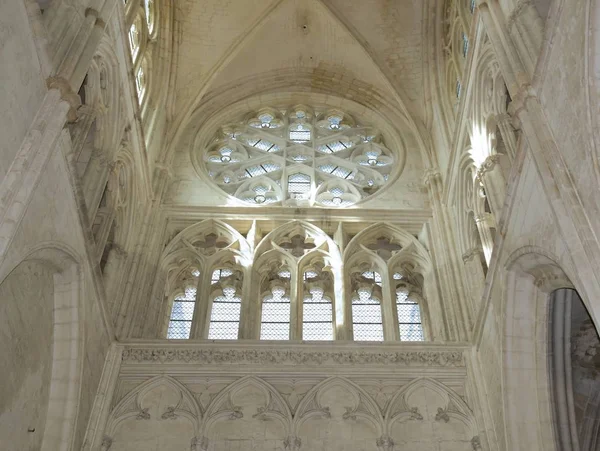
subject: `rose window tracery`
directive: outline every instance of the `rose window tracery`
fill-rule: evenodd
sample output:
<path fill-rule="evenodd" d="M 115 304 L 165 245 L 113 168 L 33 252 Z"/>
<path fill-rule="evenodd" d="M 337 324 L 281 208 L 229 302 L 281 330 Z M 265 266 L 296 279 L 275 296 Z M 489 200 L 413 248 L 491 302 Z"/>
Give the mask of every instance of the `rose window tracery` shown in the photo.
<path fill-rule="evenodd" d="M 340 110 L 311 108 L 302 105 L 290 108 L 263 108 L 246 116 L 243 120 L 222 126 L 202 152 L 201 161 L 210 178 L 224 191 L 245 203 L 255 205 L 275 205 L 345 207 L 352 205 L 374 194 L 387 184 L 395 166 L 396 160 L 394 153 L 386 147 L 380 132 L 373 127 L 361 125 L 350 115 Z"/>

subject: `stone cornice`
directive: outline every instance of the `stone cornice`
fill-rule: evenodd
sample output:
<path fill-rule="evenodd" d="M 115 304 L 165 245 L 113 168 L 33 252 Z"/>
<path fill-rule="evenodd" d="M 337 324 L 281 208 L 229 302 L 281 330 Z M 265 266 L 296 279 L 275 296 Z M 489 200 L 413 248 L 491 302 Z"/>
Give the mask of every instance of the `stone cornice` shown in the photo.
<path fill-rule="evenodd" d="M 396 224 L 411 233 L 416 234 L 420 232 L 424 224 L 432 218 L 432 209 L 406 209 L 402 210 L 388 209 L 337 209 L 315 208 L 302 209 L 287 207 L 212 207 L 192 206 L 164 205 L 160 207 L 164 216 L 168 219 L 170 224 L 186 227 L 204 219 L 221 219 L 229 221 L 235 220 L 244 221 L 258 220 L 279 221 L 285 222 L 298 219 L 315 222 L 324 221 L 333 222 L 342 221 L 348 224 L 353 223 L 363 223 L 388 222 Z"/>
<path fill-rule="evenodd" d="M 245 346 L 229 346 L 225 347 L 220 344 L 208 343 L 204 344 L 197 343 L 188 345 L 183 344 L 173 345 L 126 345 L 122 354 L 123 364 L 153 363 L 160 364 L 169 364 L 240 365 L 281 366 L 316 365 L 354 366 L 383 365 L 418 367 L 465 367 L 463 352 L 465 347 L 455 347 L 428 349 L 428 346 L 397 345 L 393 347 L 389 346 L 363 346 L 355 343 L 353 347 L 343 345 L 339 346 L 327 344 L 319 345 L 294 345 L 290 346 L 280 345 L 267 347 L 263 345 Z"/>

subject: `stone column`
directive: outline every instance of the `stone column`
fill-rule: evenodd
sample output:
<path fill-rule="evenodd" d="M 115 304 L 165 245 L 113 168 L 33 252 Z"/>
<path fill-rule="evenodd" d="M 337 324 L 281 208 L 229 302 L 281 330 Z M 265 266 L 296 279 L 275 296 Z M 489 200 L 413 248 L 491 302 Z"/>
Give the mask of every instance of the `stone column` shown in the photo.
<path fill-rule="evenodd" d="M 514 161 L 517 149 L 517 137 L 514 129 L 512 125 L 512 120 L 509 114 L 503 114 L 497 116 L 498 129 L 505 145 L 506 150 L 509 158 L 511 162 Z"/>
<path fill-rule="evenodd" d="M 519 0 L 517 4 L 509 16 L 507 22 L 507 27 L 512 40 L 519 49 L 519 53 L 530 74 L 533 75 L 542 44 L 544 31 L 544 24 L 531 0 Z"/>
<path fill-rule="evenodd" d="M 475 221 L 479 232 L 484 254 L 488 266 L 490 262 L 494 244 L 494 238 L 491 232 L 491 228 L 495 226 L 495 222 L 491 213 L 485 213 L 482 215 L 475 217 Z"/>
<path fill-rule="evenodd" d="M 118 290 L 123 273 L 123 266 L 126 260 L 127 254 L 120 246 L 114 245 L 110 251 L 107 260 L 103 273 L 105 288 L 106 299 L 109 307 L 109 312 L 114 322 L 116 312 L 115 303 Z"/>
<path fill-rule="evenodd" d="M 451 309 L 445 308 L 441 303 L 441 299 L 434 300 L 429 298 L 431 315 L 439 314 L 443 318 L 447 336 L 438 338 L 445 340 L 469 340 L 471 325 L 470 310 L 466 304 L 463 281 L 463 275 L 459 273 L 460 258 L 456 244 L 455 235 L 452 231 L 452 226 L 454 222 L 442 201 L 443 189 L 441 175 L 437 170 L 429 169 L 426 174 L 424 182 L 428 190 L 433 213 L 433 218 L 431 222 L 431 252 L 436 264 L 435 274 L 438 279 L 438 283 L 445 295 L 445 303 L 456 307 Z M 438 291 L 437 295 L 442 296 Z"/>
<path fill-rule="evenodd" d="M 108 179 L 109 171 L 109 162 L 103 149 L 94 148 L 91 153 L 90 159 L 84 172 L 82 179 L 82 185 L 83 193 L 90 221 L 93 222 L 101 200 Z"/>
<path fill-rule="evenodd" d="M 519 53 L 513 44 L 512 39 L 508 39 L 508 31 L 504 23 L 504 16 L 498 4 L 497 0 L 479 0 L 478 5 L 478 10 L 494 48 L 495 54 L 500 66 L 503 77 L 508 87 L 510 92 L 516 92 L 520 85 L 528 81 L 523 65 L 519 58 Z"/>
<path fill-rule="evenodd" d="M 485 275 L 481 259 L 481 250 L 477 248 L 468 251 L 463 255 L 463 259 L 469 295 L 471 301 L 473 314 L 476 318 L 481 303 L 485 282 Z"/>
<path fill-rule="evenodd" d="M 496 154 L 491 155 L 483 162 L 478 171 L 478 176 L 483 183 L 488 201 L 493 214 L 496 219 L 500 218 L 502 211 L 506 194 L 506 181 L 500 165 L 500 155 Z"/>

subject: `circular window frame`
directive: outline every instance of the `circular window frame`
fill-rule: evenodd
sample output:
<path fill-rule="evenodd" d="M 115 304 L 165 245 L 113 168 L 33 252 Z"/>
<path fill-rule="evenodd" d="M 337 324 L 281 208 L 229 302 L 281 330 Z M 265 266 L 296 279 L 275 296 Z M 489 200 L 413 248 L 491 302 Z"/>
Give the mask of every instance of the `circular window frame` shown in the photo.
<path fill-rule="evenodd" d="M 379 113 L 374 110 L 350 100 L 317 93 L 274 93 L 253 97 L 230 105 L 213 114 L 195 130 L 189 148 L 192 165 L 199 178 L 208 185 L 214 187 L 220 195 L 227 199 L 228 205 L 252 208 L 262 207 L 273 208 L 318 208 L 323 209 L 356 208 L 382 195 L 393 186 L 403 172 L 406 162 L 406 143 L 400 130 L 390 123 Z M 214 145 L 214 137 L 222 126 L 238 122 L 241 123 L 253 114 L 264 108 L 284 109 L 288 110 L 302 104 L 314 111 L 340 110 L 349 115 L 363 127 L 371 127 L 377 129 L 385 144 L 385 149 L 392 153 L 395 160 L 386 182 L 374 193 L 366 196 L 351 205 L 338 207 L 320 205 L 315 202 L 309 205 L 301 205 L 285 204 L 290 199 L 284 199 L 271 204 L 254 204 L 245 201 L 236 196 L 237 191 L 231 194 L 224 190 L 209 174 L 204 158 L 209 148 Z M 317 193 L 326 182 L 314 189 L 311 198 L 315 199 Z M 313 166 L 305 166 L 313 171 Z M 293 166 L 288 163 L 285 168 Z"/>

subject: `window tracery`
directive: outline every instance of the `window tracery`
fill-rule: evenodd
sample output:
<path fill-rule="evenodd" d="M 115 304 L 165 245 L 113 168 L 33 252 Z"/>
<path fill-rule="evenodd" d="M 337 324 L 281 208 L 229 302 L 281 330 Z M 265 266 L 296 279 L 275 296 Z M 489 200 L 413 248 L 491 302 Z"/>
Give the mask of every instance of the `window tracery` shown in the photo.
<path fill-rule="evenodd" d="M 352 205 L 372 195 L 386 185 L 395 167 L 396 159 L 393 152 L 386 147 L 380 132 L 374 128 L 357 124 L 349 114 L 339 110 L 314 109 L 302 105 L 291 108 L 277 108 L 267 107 L 247 115 L 245 119 L 222 126 L 211 140 L 206 149 L 197 149 L 201 154 L 200 160 L 207 174 L 222 190 L 246 203 L 256 205 L 286 205 L 340 207 Z"/>
<path fill-rule="evenodd" d="M 166 279 L 158 278 L 157 285 L 167 282 L 166 294 L 171 300 L 165 334 L 169 339 L 202 338 L 225 340 L 251 338 L 265 340 L 299 340 L 320 341 L 335 340 L 339 333 L 359 341 L 381 341 L 385 340 L 424 341 L 426 336 L 423 326 L 423 277 L 426 254 L 411 236 L 383 224 L 369 227 L 354 237 L 342 253 L 333 239 L 315 226 L 301 221 L 294 221 L 274 229 L 253 246 L 232 228 L 218 221 L 208 220 L 181 232 L 166 248 L 163 266 L 168 274 Z M 336 317 L 346 310 L 352 320 L 336 322 Z"/>
<path fill-rule="evenodd" d="M 443 45 L 446 56 L 446 84 L 449 96 L 450 104 L 456 106 L 461 96 L 462 90 L 462 80 L 465 67 L 466 61 L 470 48 L 469 38 L 473 11 L 474 13 L 475 5 L 471 0 L 448 0 L 446 4 L 446 16 Z"/>
<path fill-rule="evenodd" d="M 147 97 L 147 92 L 150 85 L 150 69 L 152 61 L 154 47 L 153 43 L 157 38 L 156 34 L 157 22 L 157 6 L 154 0 L 144 0 L 142 3 L 127 5 L 128 9 L 133 10 L 128 16 L 132 18 L 127 34 L 127 36 L 133 69 L 135 88 L 137 95 L 139 105 L 143 106 Z"/>

